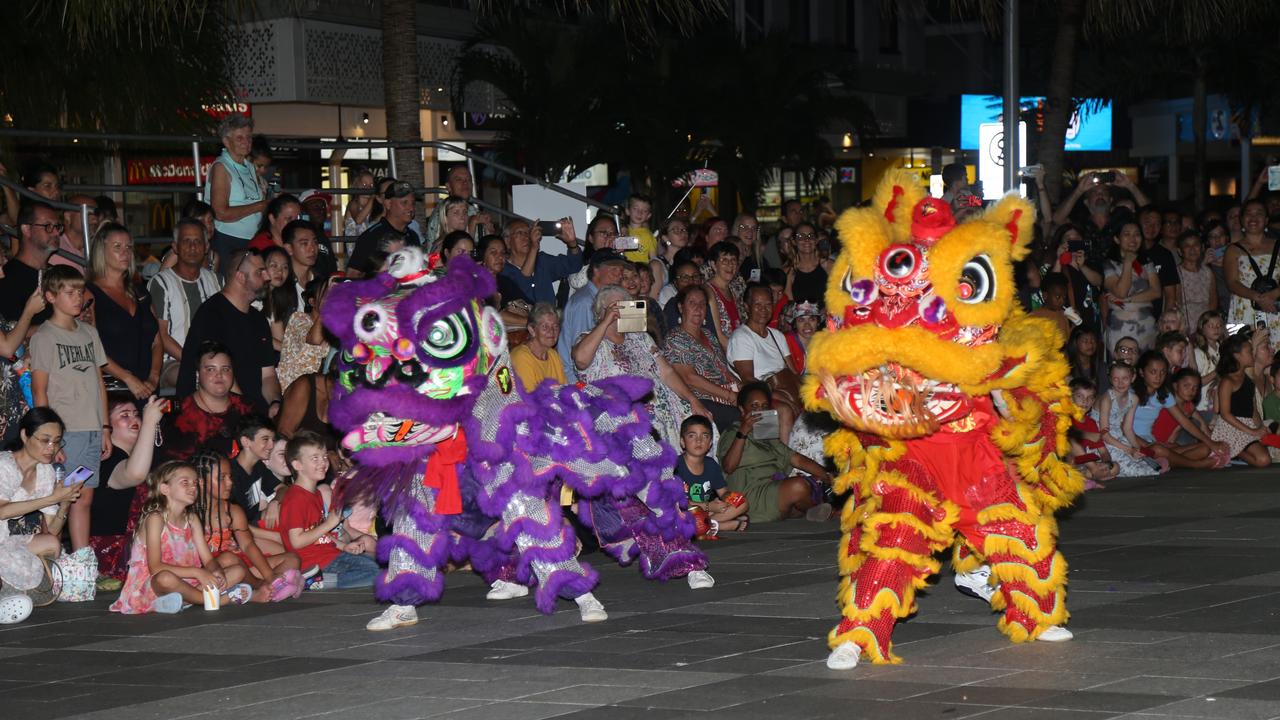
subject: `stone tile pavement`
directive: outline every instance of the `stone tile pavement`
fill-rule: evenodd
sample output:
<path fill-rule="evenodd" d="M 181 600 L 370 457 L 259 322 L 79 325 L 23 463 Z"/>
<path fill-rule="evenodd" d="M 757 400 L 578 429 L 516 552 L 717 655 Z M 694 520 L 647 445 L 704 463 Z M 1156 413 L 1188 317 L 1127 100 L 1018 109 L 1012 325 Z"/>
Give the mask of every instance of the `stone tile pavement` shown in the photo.
<path fill-rule="evenodd" d="M 1011 645 L 994 629 L 995 619 L 981 603 L 954 592 L 948 575 L 920 599 L 920 614 L 899 626 L 894 638 L 903 666 L 863 666 L 848 674 L 826 671 L 824 636 L 836 617 L 833 603 L 835 523 L 755 525 L 748 534 L 706 544 L 718 585 L 695 593 L 682 583 L 654 585 L 596 555 L 589 557 L 603 577 L 597 593 L 612 615 L 607 623 L 584 626 L 568 601 L 555 616 L 539 615 L 528 600 L 486 603 L 480 579 L 462 572 L 450 576 L 444 602 L 421 610 L 422 622 L 411 628 L 375 635 L 362 627 L 379 609 L 367 591 L 315 591 L 292 603 L 165 616 L 125 617 L 105 612 L 111 598 L 38 610 L 26 624 L 0 628 L 0 718 L 234 718 L 241 720 L 307 718 L 537 720 L 541 718 L 658 719 L 915 718 L 1280 718 L 1280 473 L 1237 469 L 1128 481 L 1088 496 L 1062 523 L 1063 546 L 1070 564 L 1073 643 Z"/>

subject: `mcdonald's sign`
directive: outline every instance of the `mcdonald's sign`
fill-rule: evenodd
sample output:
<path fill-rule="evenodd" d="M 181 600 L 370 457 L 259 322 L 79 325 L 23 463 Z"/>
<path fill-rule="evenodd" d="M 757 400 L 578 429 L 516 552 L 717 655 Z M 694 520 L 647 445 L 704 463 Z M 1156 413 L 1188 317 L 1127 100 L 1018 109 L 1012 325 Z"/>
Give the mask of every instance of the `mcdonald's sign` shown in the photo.
<path fill-rule="evenodd" d="M 189 156 L 169 156 L 171 157 L 133 158 L 125 161 L 126 184 L 135 185 L 193 184 L 195 179 L 193 158 Z M 207 177 L 209 168 L 216 159 L 214 156 L 202 156 L 201 161 L 201 178 Z"/>
<path fill-rule="evenodd" d="M 166 237 L 172 234 L 174 227 L 174 204 L 172 200 L 152 200 L 149 204 L 149 214 L 148 235 L 152 237 Z"/>

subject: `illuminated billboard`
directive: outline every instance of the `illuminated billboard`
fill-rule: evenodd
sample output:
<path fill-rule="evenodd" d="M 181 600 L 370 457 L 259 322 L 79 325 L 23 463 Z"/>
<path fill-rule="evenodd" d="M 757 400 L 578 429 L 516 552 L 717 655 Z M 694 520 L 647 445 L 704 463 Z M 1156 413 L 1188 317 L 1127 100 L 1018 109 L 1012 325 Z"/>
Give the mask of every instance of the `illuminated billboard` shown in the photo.
<path fill-rule="evenodd" d="M 1065 147 L 1069 151 L 1110 151 L 1112 142 L 1112 106 L 1109 102 L 1091 111 L 1084 106 L 1073 115 L 1067 129 Z M 980 126 L 985 123 L 1001 122 L 1003 110 L 1003 100 L 999 95 L 961 95 L 960 148 L 966 150 L 980 149 Z M 1042 124 L 1044 98 L 1040 96 L 1027 96 L 1020 99 L 1021 107 L 1024 114 L 1029 111 L 1037 112 L 1037 117 L 1032 127 L 1039 129 Z"/>

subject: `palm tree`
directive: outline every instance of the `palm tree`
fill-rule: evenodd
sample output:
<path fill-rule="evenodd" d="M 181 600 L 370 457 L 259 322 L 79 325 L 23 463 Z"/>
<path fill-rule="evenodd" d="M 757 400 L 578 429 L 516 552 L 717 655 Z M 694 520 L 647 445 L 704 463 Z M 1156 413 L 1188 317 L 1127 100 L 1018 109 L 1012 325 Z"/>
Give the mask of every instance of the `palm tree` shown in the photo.
<path fill-rule="evenodd" d="M 417 61 L 416 0 L 381 0 L 382 42 L 381 46 L 383 65 L 382 71 L 388 140 L 401 142 L 421 140 L 420 112 L 422 100 Z M 396 171 L 400 178 L 417 187 L 423 186 L 424 176 L 421 151 L 417 148 L 395 148 Z"/>
<path fill-rule="evenodd" d="M 842 88 L 834 71 L 840 63 L 821 49 L 794 46 L 778 34 L 742 46 L 728 31 L 703 32 L 695 43 L 666 35 L 630 57 L 618 51 L 618 26 L 592 21 L 571 29 L 562 28 L 553 47 L 541 40 L 549 34 L 537 24 L 516 21 L 490 23 L 461 57 L 454 87 L 455 105 L 472 82 L 491 82 L 508 100 L 515 124 L 502 138 L 503 154 L 527 171 L 552 178 L 567 166 L 572 172 L 600 161 L 628 171 L 634 187 L 664 197 L 672 179 L 705 161 L 720 172 L 723 212 L 735 213 L 737 199 L 753 208 L 765 173 L 777 166 L 801 170 L 814 179 L 831 169 L 832 151 L 823 135 L 852 130 L 867 139 L 874 130 L 874 119 L 863 102 Z"/>

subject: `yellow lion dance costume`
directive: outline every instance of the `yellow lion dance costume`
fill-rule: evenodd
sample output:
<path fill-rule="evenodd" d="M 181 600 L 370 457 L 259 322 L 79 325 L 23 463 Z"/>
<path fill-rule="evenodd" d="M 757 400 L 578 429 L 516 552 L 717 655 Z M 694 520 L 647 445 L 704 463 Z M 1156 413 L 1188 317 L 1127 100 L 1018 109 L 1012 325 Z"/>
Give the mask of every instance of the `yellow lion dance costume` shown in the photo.
<path fill-rule="evenodd" d="M 1027 316 L 1016 303 L 1012 264 L 1026 255 L 1032 238 L 1033 208 L 1019 197 L 1009 195 L 979 217 L 957 225 L 948 205 L 929 197 L 908 174 L 891 174 L 877 189 L 871 207 L 846 211 L 836 224 L 844 247 L 832 270 L 826 296 L 828 327 L 811 341 L 803 396 L 808 409 L 831 413 L 844 426 L 826 439 L 826 450 L 840 468 L 835 489 L 854 494 L 841 513 L 842 537 L 839 552 L 841 622 L 830 634 L 830 668 L 849 669 L 863 656 L 877 663 L 901 662 L 891 651 L 890 636 L 896 620 L 915 612 L 915 592 L 941 568 L 932 555 L 956 544 L 952 565 L 965 572 L 986 561 L 999 585 L 991 606 L 1004 612 L 998 627 L 1014 641 L 1070 639 L 1065 604 L 1066 562 L 1056 548 L 1057 526 L 1053 515 L 1083 490 L 1083 478 L 1059 456 L 1067 450 L 1066 433 L 1075 411 L 1067 385 L 1068 367 L 1061 353 L 1062 337 L 1050 321 Z"/>

